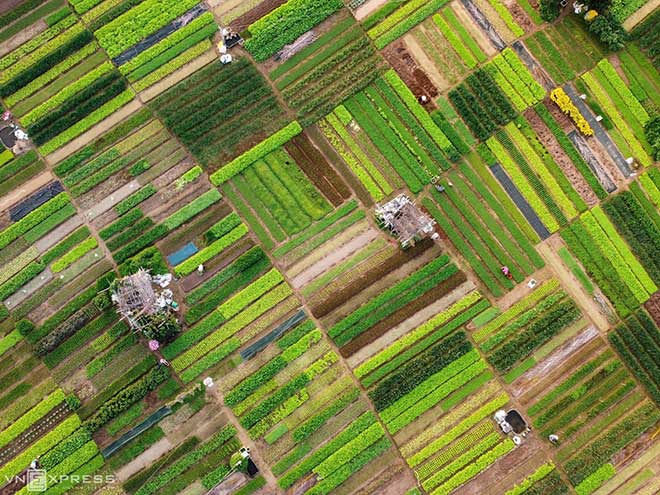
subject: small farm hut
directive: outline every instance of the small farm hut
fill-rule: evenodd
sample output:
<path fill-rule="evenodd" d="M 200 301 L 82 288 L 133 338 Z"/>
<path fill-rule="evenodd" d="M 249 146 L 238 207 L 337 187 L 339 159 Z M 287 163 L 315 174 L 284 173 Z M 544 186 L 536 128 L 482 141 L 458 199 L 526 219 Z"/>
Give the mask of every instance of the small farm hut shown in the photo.
<path fill-rule="evenodd" d="M 391 232 L 391 234 L 399 240 L 401 246 L 405 248 L 415 244 L 415 242 L 432 235 L 434 232 L 435 221 L 430 217 L 424 213 L 404 194 L 401 194 L 384 204 L 376 206 L 375 215 L 383 227 Z"/>
<path fill-rule="evenodd" d="M 140 330 L 150 321 L 149 317 L 162 310 L 162 308 L 158 303 L 158 296 L 154 290 L 152 283 L 152 278 L 148 271 L 140 269 L 134 274 L 130 275 L 118 280 L 113 284 L 111 297 L 113 302 L 117 305 L 117 309 L 121 316 L 126 319 L 130 326 L 135 330 Z"/>

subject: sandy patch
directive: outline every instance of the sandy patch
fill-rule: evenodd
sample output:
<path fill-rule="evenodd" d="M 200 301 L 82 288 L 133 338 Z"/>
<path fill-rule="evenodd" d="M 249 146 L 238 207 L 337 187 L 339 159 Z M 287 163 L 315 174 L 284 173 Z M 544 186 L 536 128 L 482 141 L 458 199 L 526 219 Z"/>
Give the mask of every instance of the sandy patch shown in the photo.
<path fill-rule="evenodd" d="M 46 171 L 22 184 L 18 188 L 14 189 L 8 194 L 0 198 L 0 211 L 5 210 L 33 192 L 45 185 L 54 179 L 53 174 L 49 171 Z"/>
<path fill-rule="evenodd" d="M 4 56 L 16 48 L 33 38 L 47 29 L 48 27 L 46 23 L 42 18 L 34 24 L 22 30 L 10 38 L 0 44 L 0 57 Z"/>
<path fill-rule="evenodd" d="M 99 216 L 140 188 L 138 181 L 134 179 L 117 190 L 96 204 L 87 209 L 85 213 L 86 220 L 91 220 Z"/>
<path fill-rule="evenodd" d="M 137 111 L 142 107 L 142 103 L 136 98 L 84 133 L 62 147 L 45 157 L 45 161 L 50 165 L 54 165 L 65 158 L 72 154 L 109 130 L 117 124 Z"/>
<path fill-rule="evenodd" d="M 291 280 L 291 284 L 297 289 L 307 284 L 312 280 L 345 259 L 376 238 L 378 234 L 375 230 L 370 229 L 365 232 L 352 239 L 338 249 L 334 250 L 321 260 L 304 271 Z"/>
<path fill-rule="evenodd" d="M 163 438 L 157 442 L 132 461 L 115 472 L 116 476 L 123 482 L 129 479 L 132 475 L 153 464 L 153 463 L 167 452 L 173 448 L 173 446 L 169 439 Z"/>
<path fill-rule="evenodd" d="M 209 50 L 194 60 L 166 77 L 152 86 L 139 93 L 139 97 L 142 101 L 147 102 L 198 70 L 217 59 L 215 50 Z"/>
<path fill-rule="evenodd" d="M 354 16 L 358 21 L 362 20 L 382 7 L 390 0 L 372 0 L 366 2 L 355 10 Z"/>

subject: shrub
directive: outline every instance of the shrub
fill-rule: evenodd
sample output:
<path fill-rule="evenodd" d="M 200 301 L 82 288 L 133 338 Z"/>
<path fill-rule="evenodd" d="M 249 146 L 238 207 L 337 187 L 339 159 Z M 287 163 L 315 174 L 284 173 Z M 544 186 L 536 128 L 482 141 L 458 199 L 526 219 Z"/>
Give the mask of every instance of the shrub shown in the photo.
<path fill-rule="evenodd" d="M 650 145 L 652 150 L 652 155 L 655 161 L 660 160 L 660 116 L 655 116 L 648 121 L 644 127 L 645 135 L 647 141 Z"/>
<path fill-rule="evenodd" d="M 607 14 L 598 15 L 588 26 L 590 32 L 594 34 L 609 50 L 614 51 L 622 49 L 628 39 L 628 35 L 620 22 L 610 14 L 606 13 Z"/>
<path fill-rule="evenodd" d="M 542 19 L 547 22 L 551 22 L 558 18 L 560 14 L 559 0 L 541 0 L 539 12 Z"/>
<path fill-rule="evenodd" d="M 152 274 L 166 274 L 169 270 L 163 257 L 157 247 L 153 246 L 145 249 L 136 255 L 128 259 L 118 267 L 119 272 L 121 276 L 126 276 L 137 272 L 140 267 L 150 270 Z"/>

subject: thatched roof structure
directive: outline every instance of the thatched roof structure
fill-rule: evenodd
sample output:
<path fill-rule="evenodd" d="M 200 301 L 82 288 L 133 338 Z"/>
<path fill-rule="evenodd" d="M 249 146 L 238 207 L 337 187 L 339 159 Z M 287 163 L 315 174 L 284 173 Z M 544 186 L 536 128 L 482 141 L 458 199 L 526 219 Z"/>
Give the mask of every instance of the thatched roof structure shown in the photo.
<path fill-rule="evenodd" d="M 419 209 L 405 194 L 401 194 L 390 201 L 382 205 L 377 205 L 375 212 L 378 219 L 382 222 L 383 226 L 391 231 L 394 236 L 398 238 L 403 247 L 413 244 L 417 240 L 427 236 L 433 234 L 434 230 L 435 221 Z"/>
<path fill-rule="evenodd" d="M 128 276 L 116 281 L 112 289 L 112 300 L 117 306 L 117 310 L 128 322 L 131 327 L 138 330 L 142 328 L 143 324 L 141 321 L 143 316 L 151 316 L 162 309 L 157 303 L 158 296 L 154 290 L 152 283 L 152 277 L 146 270 L 140 269 L 134 274 Z"/>

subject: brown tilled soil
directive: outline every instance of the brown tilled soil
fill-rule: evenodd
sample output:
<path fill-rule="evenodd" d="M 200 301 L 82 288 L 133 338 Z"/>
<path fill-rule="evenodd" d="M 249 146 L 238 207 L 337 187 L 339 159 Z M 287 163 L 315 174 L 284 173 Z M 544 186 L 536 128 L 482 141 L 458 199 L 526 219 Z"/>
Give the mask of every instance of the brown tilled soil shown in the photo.
<path fill-rule="evenodd" d="M 509 1 L 503 2 L 509 11 L 512 15 L 515 22 L 519 24 L 523 29 L 527 33 L 531 32 L 535 30 L 536 26 L 519 4 L 515 1 Z"/>
<path fill-rule="evenodd" d="M 296 137 L 285 145 L 286 150 L 299 166 L 305 174 L 331 203 L 335 206 L 340 205 L 344 200 L 349 198 L 351 194 L 349 188 L 320 152 L 317 148 L 315 148 L 305 133 Z"/>
<path fill-rule="evenodd" d="M 265 0 L 254 8 L 231 21 L 230 26 L 231 29 L 239 33 L 247 28 L 251 24 L 286 2 L 286 0 Z"/>
<path fill-rule="evenodd" d="M 558 123 L 561 129 L 565 132 L 575 129 L 572 121 L 569 116 L 565 114 L 552 102 L 547 98 L 543 102 L 546 107 Z"/>
<path fill-rule="evenodd" d="M 419 243 L 415 246 L 405 251 L 399 251 L 375 269 L 369 272 L 359 279 L 355 280 L 338 292 L 334 293 L 332 297 L 311 308 L 312 313 L 318 318 L 323 317 L 372 284 L 376 280 L 381 278 L 400 267 L 407 262 L 420 255 L 428 249 L 433 246 L 433 241 L 427 239 Z"/>
<path fill-rule="evenodd" d="M 47 29 L 49 27 L 44 20 L 42 18 L 34 24 L 22 30 L 4 42 L 0 43 L 0 56 L 3 56 L 7 54 L 24 43 L 32 39 Z M 1 5 L 7 2 L 0 2 Z"/>
<path fill-rule="evenodd" d="M 344 346 L 340 348 L 340 353 L 346 358 L 358 351 L 363 347 L 374 341 L 383 335 L 392 328 L 405 320 L 417 312 L 445 295 L 466 281 L 466 275 L 459 271 L 433 289 L 424 294 L 372 327 Z"/>
<path fill-rule="evenodd" d="M 542 442 L 534 436 L 529 436 L 522 444 L 506 455 L 498 460 L 490 467 L 461 487 L 458 491 L 461 495 L 471 495 L 496 494 L 503 493 L 504 489 L 513 485 L 515 481 L 523 479 L 534 469 L 530 467 L 540 465 L 547 459 Z"/>
<path fill-rule="evenodd" d="M 311 126 L 306 129 L 306 133 L 328 162 L 333 164 L 335 169 L 339 172 L 340 176 L 347 182 L 349 187 L 354 191 L 357 197 L 363 205 L 368 206 L 373 205 L 374 201 L 359 180 L 351 173 L 349 168 L 333 147 L 328 142 L 317 126 Z"/>
<path fill-rule="evenodd" d="M 3 13 L 8 12 L 13 9 L 21 3 L 24 1 L 22 0 L 2 0 L 0 3 L 0 14 L 5 14 Z"/>
<path fill-rule="evenodd" d="M 571 161 L 562 150 L 561 146 L 556 140 L 552 133 L 546 126 L 542 120 L 534 110 L 530 108 L 524 112 L 525 117 L 527 118 L 539 139 L 567 178 L 589 207 L 595 206 L 598 202 L 598 198 Z"/>
<path fill-rule="evenodd" d="M 650 298 L 644 305 L 646 309 L 649 313 L 657 325 L 660 326 L 660 290 L 654 294 Z"/>
<path fill-rule="evenodd" d="M 612 463 L 616 468 L 618 473 L 621 469 L 621 468 L 630 463 L 642 455 L 653 442 L 653 436 L 657 429 L 657 424 L 655 428 L 651 428 L 636 440 L 617 453 L 613 456 Z"/>
<path fill-rule="evenodd" d="M 393 67 L 417 98 L 424 95 L 429 99 L 425 105 L 429 111 L 435 109 L 432 99 L 438 96 L 438 90 L 423 70 L 419 67 L 402 40 L 400 40 L 391 44 L 384 49 L 382 53 L 385 58 Z"/>

